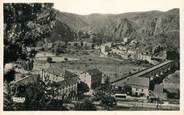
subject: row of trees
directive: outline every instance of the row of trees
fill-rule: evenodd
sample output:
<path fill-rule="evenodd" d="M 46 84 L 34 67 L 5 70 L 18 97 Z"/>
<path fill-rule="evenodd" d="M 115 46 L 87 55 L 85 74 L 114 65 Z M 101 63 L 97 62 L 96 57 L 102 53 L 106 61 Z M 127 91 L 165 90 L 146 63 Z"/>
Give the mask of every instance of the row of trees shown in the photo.
<path fill-rule="evenodd" d="M 37 108 L 43 108 L 39 106 L 44 106 L 48 104 L 43 103 L 44 98 L 45 100 L 44 88 L 41 87 L 43 86 L 41 82 L 34 84 L 30 84 L 26 86 L 21 86 L 22 88 L 19 87 L 20 89 L 24 89 L 29 92 L 26 96 L 26 100 L 30 100 L 23 105 L 20 105 L 13 102 L 12 98 L 15 94 L 12 93 L 10 82 L 16 78 L 14 68 L 12 63 L 11 68 L 9 63 L 11 63 L 17 61 L 18 59 L 27 61 L 31 58 L 33 58 L 36 53 L 34 52 L 28 52 L 26 47 L 35 46 L 39 40 L 42 40 L 48 36 L 52 30 L 55 24 L 55 11 L 52 9 L 53 5 L 52 3 L 5 3 L 3 7 L 4 9 L 4 66 L 5 64 L 4 73 L 4 110 L 19 110 L 28 109 L 26 110 Z M 23 94 L 22 90 L 21 91 L 22 95 Z"/>
<path fill-rule="evenodd" d="M 39 41 L 48 36 L 54 26 L 55 18 L 55 14 L 53 9 L 52 8 L 53 4 L 49 3 L 39 4 L 41 3 L 29 3 L 31 4 L 25 3 L 15 3 L 9 4 L 11 3 L 8 3 L 4 4 L 4 54 L 4 63 L 8 63 L 14 61 L 18 60 L 16 59 L 21 59 L 25 60 L 27 57 L 26 47 L 29 46 L 35 46 L 38 40 Z"/>

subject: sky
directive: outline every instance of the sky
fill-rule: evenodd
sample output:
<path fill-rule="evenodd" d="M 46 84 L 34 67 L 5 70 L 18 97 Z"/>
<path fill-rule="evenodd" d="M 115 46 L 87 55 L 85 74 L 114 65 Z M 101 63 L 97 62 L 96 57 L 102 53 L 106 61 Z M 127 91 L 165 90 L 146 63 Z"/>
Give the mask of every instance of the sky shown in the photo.
<path fill-rule="evenodd" d="M 113 14 L 115 14 L 129 12 L 134 12 L 145 11 L 156 10 L 165 11 L 169 10 L 173 8 L 180 8 L 183 0 L 54 0 L 54 8 L 55 8 L 63 12 L 67 12 L 85 15 L 93 13 Z"/>

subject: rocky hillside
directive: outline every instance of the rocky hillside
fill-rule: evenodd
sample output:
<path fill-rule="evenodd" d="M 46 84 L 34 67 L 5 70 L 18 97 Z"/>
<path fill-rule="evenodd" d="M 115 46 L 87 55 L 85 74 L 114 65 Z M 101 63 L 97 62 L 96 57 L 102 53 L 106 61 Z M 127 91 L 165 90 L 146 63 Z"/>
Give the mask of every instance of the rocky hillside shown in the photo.
<path fill-rule="evenodd" d="M 71 27 L 70 27 L 66 24 L 57 19 L 56 20 L 55 25 L 49 37 L 49 41 L 53 42 L 58 41 L 66 41 L 64 42 L 69 41 L 75 40 L 74 39 L 76 34 L 75 33 Z"/>
<path fill-rule="evenodd" d="M 139 46 L 145 48 L 145 49 L 149 49 L 155 46 L 156 45 L 161 45 L 165 47 L 166 48 L 175 49 L 179 49 L 179 9 L 173 9 L 166 12 L 157 11 L 141 12 L 136 12 L 120 14 L 100 14 L 80 15 L 74 14 L 61 12 L 57 11 L 57 20 L 67 25 L 71 30 L 75 32 L 82 31 L 91 31 L 101 36 L 98 37 L 105 37 L 103 36 L 109 37 L 112 41 L 115 40 L 122 40 L 126 37 L 130 38 L 132 40 L 136 39 L 139 43 Z"/>

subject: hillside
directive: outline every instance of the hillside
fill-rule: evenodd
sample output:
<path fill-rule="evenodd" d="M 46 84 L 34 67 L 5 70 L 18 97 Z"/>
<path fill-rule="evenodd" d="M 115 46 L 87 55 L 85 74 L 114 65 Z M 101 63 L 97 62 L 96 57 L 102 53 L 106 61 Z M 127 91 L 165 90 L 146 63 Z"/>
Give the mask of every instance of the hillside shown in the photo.
<path fill-rule="evenodd" d="M 60 41 L 70 41 L 74 40 L 75 36 L 75 33 L 72 28 L 71 30 L 71 27 L 70 27 L 66 24 L 57 19 L 56 20 L 55 25 L 50 35 L 49 40 L 49 41 L 54 42 L 59 40 Z"/>
<path fill-rule="evenodd" d="M 71 30 L 72 31 L 76 32 L 81 31 L 91 31 L 99 35 L 100 38 L 104 37 L 110 38 L 111 41 L 117 40 L 120 41 L 124 39 L 124 37 L 127 37 L 131 39 L 131 40 L 136 39 L 139 43 L 139 47 L 144 47 L 142 48 L 151 50 L 155 45 L 157 46 L 161 44 L 163 47 L 172 49 L 179 50 L 179 9 L 173 9 L 166 12 L 155 11 L 143 12 L 136 12 L 120 14 L 101 14 L 79 15 L 70 13 L 62 12 L 57 11 L 57 20 L 62 23 L 67 25 Z"/>

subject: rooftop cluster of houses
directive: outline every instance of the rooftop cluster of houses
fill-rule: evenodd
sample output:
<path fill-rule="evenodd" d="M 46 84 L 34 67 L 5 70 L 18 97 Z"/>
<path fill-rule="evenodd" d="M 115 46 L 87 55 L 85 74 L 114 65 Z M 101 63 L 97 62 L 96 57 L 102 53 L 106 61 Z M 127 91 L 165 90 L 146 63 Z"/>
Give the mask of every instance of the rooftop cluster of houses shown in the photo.
<path fill-rule="evenodd" d="M 161 52 L 165 55 L 162 55 L 162 57 L 158 56 L 153 56 L 151 53 L 142 51 L 141 50 L 137 48 L 128 47 L 124 44 L 128 42 L 123 42 L 121 43 L 108 43 L 101 45 L 100 49 L 101 53 L 102 54 L 106 56 L 108 55 L 113 56 L 118 56 L 120 58 L 124 59 L 141 60 L 149 62 L 151 64 L 156 65 L 160 63 L 157 61 L 162 61 L 166 60 L 166 59 L 166 51 Z M 130 42 L 130 44 L 135 45 L 137 42 L 133 40 L 133 41 Z"/>

